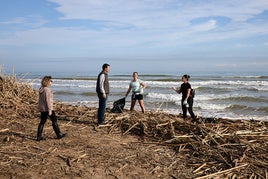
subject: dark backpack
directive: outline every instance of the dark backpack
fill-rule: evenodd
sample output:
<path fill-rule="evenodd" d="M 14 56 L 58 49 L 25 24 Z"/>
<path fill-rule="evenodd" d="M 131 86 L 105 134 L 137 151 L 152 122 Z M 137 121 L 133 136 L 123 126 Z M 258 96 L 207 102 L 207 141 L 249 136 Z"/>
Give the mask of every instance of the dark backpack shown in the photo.
<path fill-rule="evenodd" d="M 111 112 L 116 113 L 122 113 L 124 109 L 125 103 L 125 98 L 122 98 L 118 100 L 113 103 L 113 109 L 112 107 Z"/>
<path fill-rule="evenodd" d="M 191 89 L 190 97 L 191 96 L 193 99 L 195 96 L 195 89 Z"/>

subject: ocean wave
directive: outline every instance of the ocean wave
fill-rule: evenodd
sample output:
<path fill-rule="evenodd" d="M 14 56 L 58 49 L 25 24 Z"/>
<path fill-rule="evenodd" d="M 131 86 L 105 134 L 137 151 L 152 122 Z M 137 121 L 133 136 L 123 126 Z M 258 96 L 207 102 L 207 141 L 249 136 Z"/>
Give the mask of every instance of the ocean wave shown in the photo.
<path fill-rule="evenodd" d="M 97 107 L 98 103 L 97 101 L 92 101 L 82 100 L 80 101 L 64 101 L 64 103 L 67 103 L 73 105 L 85 105 L 91 107 Z"/>
<path fill-rule="evenodd" d="M 204 110 L 211 110 L 209 111 L 213 110 L 218 111 L 222 111 L 230 107 L 232 105 L 228 104 L 220 104 L 204 103 L 194 103 L 194 107 L 197 108 Z"/>
<path fill-rule="evenodd" d="M 84 93 L 80 93 L 80 95 L 85 96 L 96 96 L 97 95 L 96 92 L 82 92 Z"/>
<path fill-rule="evenodd" d="M 232 111 L 246 111 L 248 113 L 260 113 L 268 115 L 268 107 L 254 107 L 245 105 L 241 105 L 236 104 L 232 105 L 225 109 Z"/>
<path fill-rule="evenodd" d="M 264 113 L 268 114 L 268 106 L 266 107 L 260 107 L 259 106 L 258 111 L 266 112 Z"/>
<path fill-rule="evenodd" d="M 248 75 L 250 76 L 227 76 L 229 78 L 238 78 L 238 79 L 242 78 L 257 79 L 268 79 L 268 76 L 256 75 L 257 76 L 253 75 L 252 76 Z M 226 78 L 226 76 L 221 76 L 223 77 L 221 78 Z"/>
<path fill-rule="evenodd" d="M 244 105 L 232 104 L 234 105 L 230 105 L 227 109 L 232 110 L 247 110 L 251 111 L 256 110 L 256 108 Z"/>
<path fill-rule="evenodd" d="M 146 97 L 152 98 L 154 99 L 163 100 L 167 102 L 174 102 L 177 106 L 181 106 L 181 96 L 176 94 L 169 94 L 153 93 L 149 93 Z M 199 102 L 195 102 L 194 105 L 195 108 L 203 109 L 218 110 L 223 110 L 230 106 L 229 104 L 220 104 L 204 103 L 204 100 L 199 100 Z M 210 99 L 208 98 L 206 97 L 206 99 Z M 211 99 L 213 99 L 212 96 Z"/>
<path fill-rule="evenodd" d="M 231 97 L 226 97 L 216 98 L 213 100 L 230 100 L 238 102 L 257 102 L 255 103 L 260 102 L 267 103 L 268 105 L 268 100 L 263 98 L 258 98 L 255 96 L 229 96 Z"/>
<path fill-rule="evenodd" d="M 268 100 L 264 97 L 248 96 L 250 95 L 246 96 L 239 94 L 214 94 L 209 93 L 205 94 L 201 94 L 197 95 L 196 94 L 195 101 L 207 101 L 224 100 L 228 100 L 240 102 L 242 101 L 247 102 L 267 102 L 268 104 Z M 181 95 L 175 94 L 177 93 L 171 94 L 156 93 L 150 92 L 152 93 L 147 93 L 149 94 L 145 97 L 156 99 L 159 99 L 169 101 L 174 101 L 174 102 L 182 100 L 181 99 Z"/>
<path fill-rule="evenodd" d="M 197 93 L 195 97 L 195 100 L 200 101 L 223 101 L 221 100 L 228 101 L 245 102 L 264 102 L 268 103 L 268 99 L 267 96 L 263 96 L 255 94 L 247 94 L 241 93 L 233 94 L 229 93 L 223 94 L 207 93 L 199 94 Z"/>
<path fill-rule="evenodd" d="M 76 95 L 76 93 L 75 92 L 63 91 L 55 91 L 54 94 L 57 95 L 68 95 L 66 96 L 71 95 Z"/>
<path fill-rule="evenodd" d="M 239 91 L 237 90 L 241 91 L 241 90 L 245 91 L 262 92 L 268 91 L 268 86 L 194 86 L 196 87 L 192 87 L 201 93 L 209 91 L 212 91 L 216 93 L 222 92 L 226 92 Z"/>
<path fill-rule="evenodd" d="M 165 87 L 169 87 L 169 88 L 173 86 L 177 86 L 180 84 L 178 82 L 166 81 L 145 81 L 145 82 L 149 87 L 149 85 L 152 86 Z"/>
<path fill-rule="evenodd" d="M 61 81 L 89 81 L 93 80 L 96 81 L 97 79 L 97 77 L 57 77 L 55 78 L 54 79 L 54 80 Z"/>
<path fill-rule="evenodd" d="M 176 94 L 169 94 L 153 93 L 148 93 L 146 96 L 146 97 L 155 99 L 159 99 L 168 101 L 177 102 L 175 101 L 180 101 L 180 96 Z"/>
<path fill-rule="evenodd" d="M 94 84 L 90 85 L 78 85 L 79 88 L 96 88 L 96 85 Z"/>
<path fill-rule="evenodd" d="M 190 82 L 192 85 L 197 86 L 224 86 L 222 85 L 228 86 L 232 85 L 233 86 L 242 86 L 240 85 L 247 86 L 256 86 L 254 85 L 261 86 L 268 86 L 268 81 L 239 81 L 241 80 L 233 81 L 225 81 L 213 80 L 209 80 L 207 81 L 194 81 Z"/>

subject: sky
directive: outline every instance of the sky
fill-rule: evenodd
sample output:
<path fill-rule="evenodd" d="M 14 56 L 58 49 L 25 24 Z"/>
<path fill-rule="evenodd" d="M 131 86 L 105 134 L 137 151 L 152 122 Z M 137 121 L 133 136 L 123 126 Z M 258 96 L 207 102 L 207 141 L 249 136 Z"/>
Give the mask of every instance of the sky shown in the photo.
<path fill-rule="evenodd" d="M 15 70 L 26 72 L 52 72 L 99 71 L 103 63 L 109 63 L 114 73 L 134 71 L 161 73 L 209 72 L 255 72 L 268 74 L 268 0 L 262 0 L 22 0 L 1 1 L 0 12 L 0 64 L 8 71 L 13 65 Z"/>

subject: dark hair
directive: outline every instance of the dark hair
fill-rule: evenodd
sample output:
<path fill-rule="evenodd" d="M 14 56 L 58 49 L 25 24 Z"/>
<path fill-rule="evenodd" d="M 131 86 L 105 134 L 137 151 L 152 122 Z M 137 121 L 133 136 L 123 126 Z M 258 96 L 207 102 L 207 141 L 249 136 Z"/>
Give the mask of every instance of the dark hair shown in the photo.
<path fill-rule="evenodd" d="M 102 70 L 103 70 L 107 68 L 109 66 L 111 66 L 109 64 L 105 63 L 104 65 L 103 63 Z"/>
<path fill-rule="evenodd" d="M 187 79 L 187 82 L 190 78 L 190 76 L 186 74 L 182 76 L 184 77 L 183 78 Z"/>

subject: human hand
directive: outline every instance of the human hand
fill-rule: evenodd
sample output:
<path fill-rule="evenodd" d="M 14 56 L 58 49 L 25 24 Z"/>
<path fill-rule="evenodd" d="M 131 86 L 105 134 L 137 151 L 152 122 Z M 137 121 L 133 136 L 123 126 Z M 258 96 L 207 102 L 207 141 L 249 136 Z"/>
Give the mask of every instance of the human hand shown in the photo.
<path fill-rule="evenodd" d="M 103 97 L 105 100 L 106 97 L 106 93 L 103 93 Z"/>
<path fill-rule="evenodd" d="M 49 114 L 47 115 L 51 116 L 52 115 L 52 111 L 50 110 L 49 109 Z"/>
<path fill-rule="evenodd" d="M 176 87 L 172 87 L 173 90 L 176 91 L 177 91 L 177 88 Z"/>

